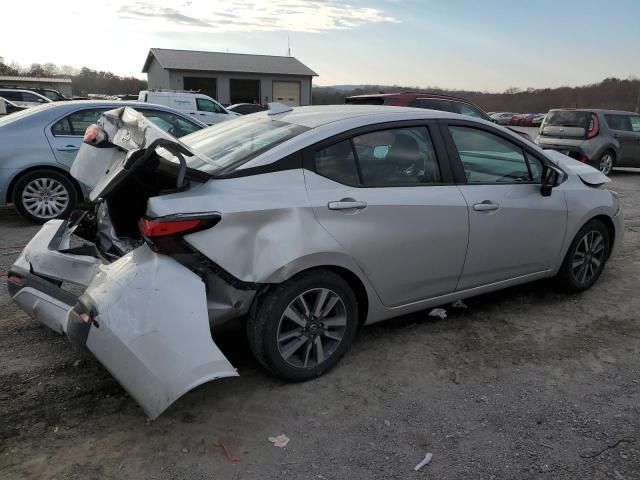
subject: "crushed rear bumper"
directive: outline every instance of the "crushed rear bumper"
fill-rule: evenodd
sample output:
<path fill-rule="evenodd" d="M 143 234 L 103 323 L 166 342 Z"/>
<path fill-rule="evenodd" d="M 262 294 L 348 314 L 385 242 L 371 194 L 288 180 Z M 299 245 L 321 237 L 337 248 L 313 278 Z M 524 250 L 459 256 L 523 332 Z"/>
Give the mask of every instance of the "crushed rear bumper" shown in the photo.
<path fill-rule="evenodd" d="M 9 292 L 13 300 L 32 317 L 58 333 L 64 333 L 76 344 L 89 350 L 122 385 L 150 417 L 155 418 L 180 396 L 199 385 L 214 379 L 238 375 L 212 340 L 209 324 L 205 286 L 199 277 L 172 258 L 154 253 L 145 244 L 110 264 L 103 264 L 98 256 L 81 255 L 91 250 L 69 249 L 70 230 L 66 221 L 54 220 L 44 225 L 27 246 L 10 270 L 7 279 Z M 67 282 L 86 287 L 83 293 L 77 296 L 61 289 L 58 282 Z"/>

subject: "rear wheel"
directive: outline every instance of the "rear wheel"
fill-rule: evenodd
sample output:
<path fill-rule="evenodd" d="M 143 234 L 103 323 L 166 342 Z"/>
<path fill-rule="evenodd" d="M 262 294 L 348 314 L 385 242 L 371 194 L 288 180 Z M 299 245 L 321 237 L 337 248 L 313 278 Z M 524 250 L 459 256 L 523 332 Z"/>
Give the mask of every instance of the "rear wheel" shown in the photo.
<path fill-rule="evenodd" d="M 615 164 L 615 157 L 612 151 L 606 150 L 603 154 L 598 161 L 597 167 L 603 174 L 608 175 L 610 174 Z"/>
<path fill-rule="evenodd" d="M 610 252 L 610 237 L 609 232 L 605 225 L 600 220 L 591 220 L 578 232 L 569 249 L 557 278 L 560 285 L 564 290 L 571 292 L 581 292 L 591 287 L 601 275 Z"/>
<path fill-rule="evenodd" d="M 14 187 L 12 198 L 15 207 L 22 216 L 36 223 L 42 223 L 55 218 L 65 218 L 76 206 L 76 192 L 73 184 L 63 173 L 44 169 L 32 171 L 19 178 Z"/>
<path fill-rule="evenodd" d="M 354 293 L 345 280 L 331 272 L 318 270 L 296 276 L 266 293 L 247 322 L 247 332 L 250 348 L 260 363 L 278 377 L 292 381 L 304 381 L 321 375 L 334 366 L 346 352 L 354 339 L 357 329 L 357 303 Z"/>

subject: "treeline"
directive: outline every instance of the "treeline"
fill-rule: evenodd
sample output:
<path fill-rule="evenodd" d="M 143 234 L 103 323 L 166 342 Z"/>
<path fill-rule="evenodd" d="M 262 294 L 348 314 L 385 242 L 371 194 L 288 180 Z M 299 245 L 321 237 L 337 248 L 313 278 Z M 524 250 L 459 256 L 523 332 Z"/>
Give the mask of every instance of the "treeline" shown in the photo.
<path fill-rule="evenodd" d="M 553 108 L 605 108 L 632 111 L 640 111 L 640 79 L 636 78 L 623 79 L 608 78 L 599 83 L 577 87 L 566 87 L 522 90 L 515 88 L 510 88 L 502 93 L 494 93 L 471 91 L 449 90 L 438 88 L 424 88 L 395 86 L 364 85 L 348 90 L 329 87 L 313 87 L 313 104 L 342 104 L 346 96 L 374 93 L 391 93 L 405 91 L 423 91 L 456 96 L 466 99 L 479 106 L 488 112 L 509 111 L 522 113 L 529 112 L 545 112 Z"/>
<path fill-rule="evenodd" d="M 147 81 L 132 77 L 123 77 L 107 71 L 98 71 L 85 67 L 79 69 L 68 66 L 58 66 L 52 63 L 41 64 L 35 63 L 26 68 L 14 63 L 7 65 L 0 56 L 0 75 L 42 77 L 63 77 L 72 79 L 72 90 L 74 96 L 85 96 L 90 93 L 111 95 L 128 93 L 135 94 L 147 88 Z"/>

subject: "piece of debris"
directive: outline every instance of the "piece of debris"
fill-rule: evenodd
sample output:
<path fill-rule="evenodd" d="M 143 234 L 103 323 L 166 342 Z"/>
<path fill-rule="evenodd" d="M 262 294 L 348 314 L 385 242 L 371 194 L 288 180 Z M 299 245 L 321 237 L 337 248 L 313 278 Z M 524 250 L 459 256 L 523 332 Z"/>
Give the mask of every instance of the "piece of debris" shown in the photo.
<path fill-rule="evenodd" d="M 427 453 L 422 461 L 419 463 L 414 467 L 414 471 L 418 471 L 425 466 L 429 464 L 432 459 L 433 455 L 432 453 Z"/>
<path fill-rule="evenodd" d="M 451 307 L 454 308 L 466 309 L 469 307 L 461 300 L 457 300 L 451 304 Z"/>
<path fill-rule="evenodd" d="M 387 427 L 391 425 L 391 422 L 388 420 L 384 420 L 384 423 Z"/>
<path fill-rule="evenodd" d="M 445 309 L 443 308 L 435 308 L 430 311 L 428 315 L 434 317 L 438 317 L 442 319 L 443 319 L 447 318 L 447 314 Z"/>
<path fill-rule="evenodd" d="M 182 453 L 188 453 L 188 449 L 186 448 L 182 448 Z"/>
<path fill-rule="evenodd" d="M 81 359 L 77 359 L 77 360 L 73 362 L 73 367 L 77 367 L 76 368 L 80 366 L 82 362 L 82 360 Z"/>
<path fill-rule="evenodd" d="M 274 444 L 274 446 L 282 448 L 286 446 L 289 442 L 290 440 L 286 435 L 282 434 L 275 437 L 268 437 L 268 440 Z"/>
<path fill-rule="evenodd" d="M 240 458 L 235 456 L 231 454 L 230 450 L 224 444 L 220 443 L 215 443 L 214 446 L 222 448 L 224 453 L 225 459 L 232 463 L 236 463 L 240 461 Z"/>

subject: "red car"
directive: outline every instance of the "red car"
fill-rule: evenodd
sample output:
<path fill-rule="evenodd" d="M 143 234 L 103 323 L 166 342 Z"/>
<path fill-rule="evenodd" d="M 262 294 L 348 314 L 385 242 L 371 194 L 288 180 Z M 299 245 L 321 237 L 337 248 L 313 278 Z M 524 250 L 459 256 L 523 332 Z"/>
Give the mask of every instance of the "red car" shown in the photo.
<path fill-rule="evenodd" d="M 383 105 L 412 107 L 444 111 L 461 114 L 483 119 L 492 122 L 493 120 L 481 109 L 475 105 L 461 98 L 457 97 L 424 92 L 400 92 L 398 93 L 357 95 L 345 98 L 345 103 L 360 105 L 366 104 L 373 105 Z"/>

